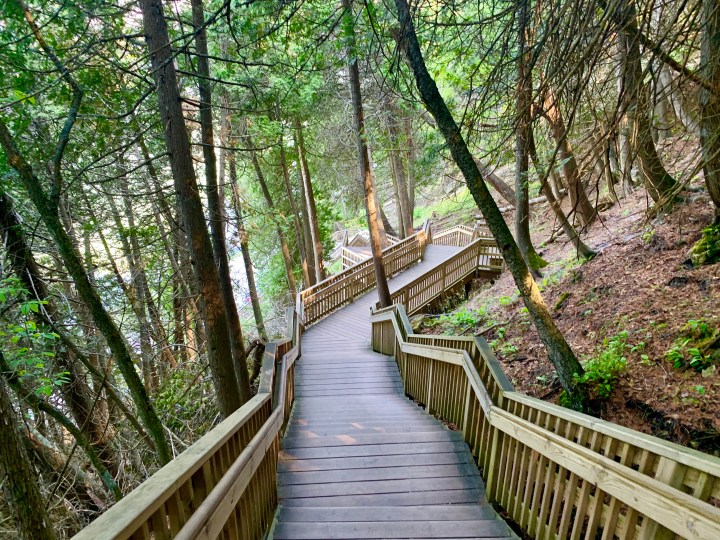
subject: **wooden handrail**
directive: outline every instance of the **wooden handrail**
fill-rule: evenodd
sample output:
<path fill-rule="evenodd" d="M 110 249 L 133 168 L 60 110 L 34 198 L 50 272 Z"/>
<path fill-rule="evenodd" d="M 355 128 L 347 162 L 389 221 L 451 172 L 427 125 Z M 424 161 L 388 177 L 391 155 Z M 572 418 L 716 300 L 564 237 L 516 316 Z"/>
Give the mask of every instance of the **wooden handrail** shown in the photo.
<path fill-rule="evenodd" d="M 485 341 L 480 338 L 414 335 L 402 305 L 374 311 L 372 317 L 372 349 L 395 357 L 407 394 L 426 406 L 428 411 L 458 425 L 478 462 L 487 485 L 487 498 L 502 505 L 511 517 L 534 538 L 594 538 L 600 530 L 604 538 L 672 538 L 674 534 L 693 539 L 720 538 L 720 459 L 527 396 L 514 390 Z"/>
<path fill-rule="evenodd" d="M 299 293 L 304 307 L 304 316 L 303 321 L 307 324 L 312 324 L 343 306 L 348 304 L 375 287 L 375 278 L 372 259 L 368 258 L 362 262 L 351 267 Z M 415 234 L 383 250 L 383 261 L 387 276 L 390 277 L 418 262 L 422 257 L 425 246 L 430 238 L 430 224 L 427 220 L 421 230 Z"/>
<path fill-rule="evenodd" d="M 294 307 L 288 308 L 287 338 L 267 343 L 262 364 L 258 392 L 253 398 L 74 537 L 80 540 L 109 539 L 212 538 L 225 535 L 236 538 L 261 538 L 268 529 L 277 500 L 276 473 L 280 434 L 289 416 L 294 397 L 294 366 L 301 353 L 301 338 L 306 326 L 375 286 L 372 266 L 364 262 L 297 294 Z M 382 251 L 388 275 L 392 275 L 419 261 L 426 245 L 433 238 L 428 221 L 418 233 Z"/>
<path fill-rule="evenodd" d="M 414 314 L 437 299 L 441 298 L 458 285 L 463 284 L 478 271 L 483 271 L 490 275 L 501 273 L 502 265 L 502 256 L 493 239 L 478 238 L 453 256 L 445 260 L 431 271 L 420 276 L 391 294 L 392 303 L 401 303 L 410 315 Z"/>
<path fill-rule="evenodd" d="M 303 328 L 303 303 L 298 293 L 295 307 L 289 309 L 287 338 L 271 342 L 266 345 L 257 393 L 253 398 L 75 536 L 76 540 L 156 538 L 214 538 L 224 531 L 236 538 L 261 538 L 271 521 L 276 503 L 276 471 L 280 431 L 288 418 L 294 397 L 294 363 L 300 353 L 300 345 Z"/>

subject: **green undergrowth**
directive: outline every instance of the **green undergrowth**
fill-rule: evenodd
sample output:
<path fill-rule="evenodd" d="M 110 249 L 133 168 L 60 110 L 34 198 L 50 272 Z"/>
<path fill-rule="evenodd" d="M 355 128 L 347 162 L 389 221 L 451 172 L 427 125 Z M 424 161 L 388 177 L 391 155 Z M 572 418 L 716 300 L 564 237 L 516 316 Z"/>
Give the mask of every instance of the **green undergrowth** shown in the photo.
<path fill-rule="evenodd" d="M 673 345 L 666 353 L 666 357 L 675 369 L 682 370 L 690 369 L 700 372 L 713 368 L 720 360 L 720 331 L 705 320 L 689 320 L 683 327 Z"/>
<path fill-rule="evenodd" d="M 720 225 L 713 225 L 703 229 L 701 238 L 692 248 L 689 253 L 689 258 L 693 265 L 697 267 L 706 264 L 712 264 L 720 261 Z"/>

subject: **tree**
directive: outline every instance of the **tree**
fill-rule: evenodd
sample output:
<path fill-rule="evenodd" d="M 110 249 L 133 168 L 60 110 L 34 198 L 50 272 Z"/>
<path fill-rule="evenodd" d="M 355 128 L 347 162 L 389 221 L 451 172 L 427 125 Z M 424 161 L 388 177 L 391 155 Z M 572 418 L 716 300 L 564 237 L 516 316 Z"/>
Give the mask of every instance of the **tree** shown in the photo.
<path fill-rule="evenodd" d="M 531 241 L 529 223 L 530 219 L 528 182 L 529 162 L 528 150 L 532 127 L 532 114 L 531 109 L 532 97 L 532 85 L 531 68 L 528 61 L 528 52 L 526 48 L 526 33 L 528 32 L 529 12 L 527 4 L 528 0 L 517 0 L 518 38 L 517 81 L 515 107 L 516 119 L 515 172 L 515 232 L 517 244 L 526 263 L 531 270 L 536 273 L 547 264 L 537 253 Z"/>
<path fill-rule="evenodd" d="M 39 490 L 39 483 L 37 475 L 31 467 L 31 463 L 20 438 L 20 428 L 3 377 L 0 377 L 0 446 L 2 450 L 0 454 L 0 475 L 3 479 L 3 492 L 13 514 L 19 531 L 23 538 L 38 540 L 54 540 L 56 537 L 53 526 L 46 512 L 46 504 Z"/>
<path fill-rule="evenodd" d="M 366 140 L 364 115 L 363 111 L 354 24 L 354 17 L 351 0 L 342 0 L 343 14 L 343 29 L 348 66 L 348 71 L 353 111 L 355 130 L 360 168 L 360 176 L 363 182 L 365 201 L 366 214 L 370 236 L 370 243 L 378 293 L 380 307 L 387 307 L 391 305 L 391 299 L 382 254 L 382 243 L 379 226 L 378 203 L 375 191 L 369 153 Z"/>
<path fill-rule="evenodd" d="M 574 408 L 585 409 L 586 396 L 583 391 L 575 386 L 573 380 L 575 375 L 581 375 L 583 370 L 575 355 L 552 319 L 515 241 L 487 187 L 458 127 L 425 64 L 406 0 L 394 0 L 400 28 L 396 35 L 398 45 L 411 67 L 419 93 L 427 109 L 432 115 L 465 179 L 471 193 L 495 238 L 543 343 L 556 370 L 560 381 Z"/>
<path fill-rule="evenodd" d="M 197 68 L 200 102 L 199 106 L 208 206 L 210 217 L 210 236 L 221 289 L 221 296 L 228 327 L 233 362 L 237 375 L 241 404 L 251 399 L 250 383 L 244 346 L 242 329 L 233 291 L 226 245 L 225 234 L 224 206 L 221 199 L 217 173 L 212 112 L 212 93 L 210 83 L 210 74 L 207 39 L 202 0 L 191 0 L 197 57 Z"/>
<path fill-rule="evenodd" d="M 720 225 L 720 9 L 714 0 L 704 0 L 702 4 L 702 14 L 703 28 L 701 58 L 702 73 L 705 79 L 714 91 L 705 87 L 701 88 L 700 103 L 701 109 L 700 128 L 700 135 L 703 163 L 703 171 L 707 188 L 715 207 L 715 223 Z"/>
<path fill-rule="evenodd" d="M 183 225 L 189 241 L 194 272 L 200 288 L 200 307 L 206 330 L 209 363 L 220 408 L 224 415 L 228 416 L 242 404 L 232 353 L 231 341 L 227 321 L 223 293 L 199 194 L 193 163 L 189 137 L 185 125 L 169 37 L 161 0 L 141 0 L 141 6 L 146 41 L 155 80 L 159 111 L 162 122 L 169 159 Z"/>
<path fill-rule="evenodd" d="M 323 252 L 322 241 L 320 235 L 317 211 L 314 191 L 309 168 L 306 157 L 305 145 L 301 121 L 296 117 L 294 120 L 294 132 L 296 145 L 298 154 L 300 175 L 302 180 L 305 197 L 305 204 L 310 233 L 312 248 L 312 253 L 314 258 L 315 282 L 319 282 L 325 279 L 325 273 L 323 263 Z"/>

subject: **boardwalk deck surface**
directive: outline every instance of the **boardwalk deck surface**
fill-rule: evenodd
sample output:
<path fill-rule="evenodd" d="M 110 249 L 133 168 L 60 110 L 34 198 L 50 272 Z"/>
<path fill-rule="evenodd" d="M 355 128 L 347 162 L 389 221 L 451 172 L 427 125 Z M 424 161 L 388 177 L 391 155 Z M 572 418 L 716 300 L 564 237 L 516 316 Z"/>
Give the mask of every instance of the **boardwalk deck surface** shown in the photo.
<path fill-rule="evenodd" d="M 279 466 L 279 490 L 280 504 L 272 535 L 276 539 L 481 538 L 515 538 L 506 523 L 500 519 L 485 499 L 483 482 L 460 433 L 449 430 L 404 396 L 402 382 L 392 359 L 370 350 L 369 308 L 377 300 L 374 290 L 311 327 L 302 337 L 302 356 L 296 368 L 296 400 L 286 436 L 283 440 Z M 391 290 L 397 289 L 436 266 L 460 248 L 430 245 L 426 249 L 423 261 L 391 280 Z"/>

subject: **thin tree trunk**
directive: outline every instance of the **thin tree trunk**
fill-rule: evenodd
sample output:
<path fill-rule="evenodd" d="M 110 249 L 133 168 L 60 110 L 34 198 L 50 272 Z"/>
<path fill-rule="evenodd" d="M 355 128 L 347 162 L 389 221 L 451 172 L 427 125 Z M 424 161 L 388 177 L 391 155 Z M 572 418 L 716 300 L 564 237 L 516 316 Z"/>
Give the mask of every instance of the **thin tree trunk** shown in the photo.
<path fill-rule="evenodd" d="M 298 209 L 293 192 L 290 177 L 285 148 L 283 133 L 281 133 L 279 143 L 279 163 L 287 196 L 289 201 L 295 230 L 295 235 L 297 248 L 301 263 L 303 274 L 303 279 L 306 287 L 308 287 L 310 282 L 307 260 L 308 255 L 305 249 L 305 243 L 303 237 L 303 231 Z M 279 116 L 278 112 L 278 121 L 281 121 Z"/>
<path fill-rule="evenodd" d="M 542 191 L 546 198 L 548 203 L 558 219 L 565 234 L 574 246 L 579 256 L 586 259 L 596 256 L 596 252 L 587 246 L 582 240 L 578 232 L 572 225 L 563 211 L 551 188 L 542 163 L 539 159 L 535 143 L 533 130 L 531 128 L 528 133 L 529 137 L 528 142 L 528 153 L 534 164 L 538 176 L 541 180 L 542 184 Z"/>
<path fill-rule="evenodd" d="M 240 199 L 238 182 L 236 170 L 235 157 L 233 153 L 228 153 L 227 158 L 229 171 L 229 175 L 232 191 L 232 200 L 237 219 L 237 233 L 240 243 L 243 260 L 253 312 L 257 330 L 260 337 L 264 342 L 268 340 L 255 279 L 253 266 L 249 249 L 249 239 L 243 223 L 242 207 Z"/>
<path fill-rule="evenodd" d="M 189 137 L 185 125 L 167 26 L 164 16 L 162 0 L 140 0 L 145 34 L 156 86 L 161 122 L 164 127 L 165 140 L 184 228 L 189 240 L 193 266 L 200 290 L 201 309 L 206 330 L 208 359 L 221 411 L 226 417 L 240 407 L 242 403 L 233 357 L 233 353 L 223 297 L 223 292 L 204 215 L 194 170 Z"/>
<path fill-rule="evenodd" d="M 573 381 L 575 374 L 581 375 L 583 370 L 572 350 L 555 324 L 546 307 L 539 290 L 522 257 L 515 241 L 486 185 L 454 119 L 426 67 L 415 32 L 406 0 L 395 0 L 400 28 L 397 38 L 399 47 L 406 57 L 413 71 L 417 87 L 425 105 L 434 118 L 449 147 L 455 161 L 465 177 L 467 184 L 493 235 L 513 276 L 530 315 L 555 367 L 560 381 L 574 408 L 585 409 L 586 396 L 582 389 L 576 388 Z"/>
<path fill-rule="evenodd" d="M 310 223 L 306 201 L 306 197 L 301 167 L 299 165 L 297 169 L 300 198 L 304 203 L 300 205 L 303 236 L 303 240 L 307 257 L 304 262 L 307 266 L 307 272 L 309 280 L 306 285 L 309 287 L 317 284 L 317 274 L 315 270 L 314 255 L 314 249 L 312 239 Z"/>
<path fill-rule="evenodd" d="M 399 195 L 399 204 L 402 216 L 401 220 L 403 225 L 401 238 L 404 238 L 414 233 L 412 216 L 408 194 L 408 189 L 405 172 L 400 151 L 400 138 L 399 127 L 397 119 L 397 107 L 390 105 L 386 116 L 387 126 L 390 142 L 390 158 L 393 164 L 393 169 L 395 172 L 395 179 L 397 183 L 397 191 Z"/>
<path fill-rule="evenodd" d="M 700 123 L 700 136 L 702 151 L 704 177 L 708 191 L 715 206 L 715 223 L 720 225 L 720 8 L 716 0 L 704 0 L 702 9 L 703 29 L 701 56 L 701 64 L 704 77 L 716 91 L 712 92 L 705 88 L 701 88 L 700 103 L 701 112 Z"/>
<path fill-rule="evenodd" d="M 364 188 L 366 214 L 380 307 L 387 307 L 391 305 L 391 298 L 384 265 L 382 251 L 382 246 L 378 222 L 376 193 L 374 188 L 373 175 L 366 140 L 364 117 L 361 94 L 354 23 L 354 16 L 352 10 L 352 0 L 342 0 L 344 36 L 346 41 L 346 50 L 356 136 L 361 176 Z"/>
<path fill-rule="evenodd" d="M 558 154 L 563 164 L 562 167 L 572 207 L 583 226 L 587 226 L 593 222 L 596 216 L 596 210 L 588 198 L 579 172 L 573 149 L 568 138 L 568 134 L 558 102 L 552 89 L 549 85 L 544 100 L 543 115 L 547 121 L 558 149 Z"/>
<path fill-rule="evenodd" d="M 412 118 L 408 115 L 404 115 L 404 126 L 406 150 L 407 182 L 408 190 L 409 212 L 410 216 L 414 219 L 415 200 L 415 176 L 414 172 L 415 154 L 415 147 L 412 124 Z M 414 228 L 414 221 L 410 225 Z"/>
<path fill-rule="evenodd" d="M 658 155 L 652 135 L 652 125 L 650 115 L 652 111 L 649 87 L 643 81 L 642 60 L 639 41 L 635 7 L 631 0 L 627 0 L 623 15 L 624 21 L 619 30 L 619 44 L 624 59 L 623 84 L 621 107 L 626 112 L 631 130 L 630 146 L 637 156 L 646 189 L 655 202 L 665 199 L 675 188 L 677 183 L 664 167 Z"/>
<path fill-rule="evenodd" d="M 21 537 L 36 540 L 55 540 L 56 536 L 53 525 L 46 511 L 46 505 L 39 488 L 39 479 L 31 464 L 20 437 L 19 424 L 8 393 L 4 379 L 0 376 L 0 449 L 0 473 L 3 479 L 2 486 L 5 497 Z"/>
<path fill-rule="evenodd" d="M 483 163 L 477 158 L 475 160 L 476 165 L 482 173 L 486 180 L 510 206 L 515 207 L 516 201 L 516 197 L 515 190 L 511 187 L 502 179 L 487 165 Z"/>
<path fill-rule="evenodd" d="M 105 308 L 96 290 L 91 284 L 81 259 L 59 217 L 57 204 L 50 200 L 45 193 L 39 180 L 35 175 L 31 167 L 19 153 L 10 133 L 4 123 L 0 120 L 0 143 L 4 147 L 8 162 L 16 169 L 29 195 L 57 246 L 61 257 L 74 282 L 79 295 L 88 308 L 99 331 L 103 334 L 136 405 L 140 416 L 155 444 L 160 462 L 166 464 L 172 457 L 163 429 L 141 380 L 137 374 L 129 348 L 123 336 Z"/>
<path fill-rule="evenodd" d="M 228 327 L 232 357 L 240 393 L 241 405 L 252 397 L 250 387 L 249 375 L 244 347 L 242 329 L 233 289 L 225 238 L 225 226 L 223 206 L 219 192 L 213 128 L 212 108 L 212 96 L 208 55 L 208 49 L 202 0 L 191 0 L 193 23 L 195 30 L 195 42 L 197 53 L 197 65 L 200 102 L 199 108 L 207 193 L 208 208 L 210 219 L 210 237 L 219 279 L 221 296 Z"/>
<path fill-rule="evenodd" d="M 294 275 L 293 264 L 292 258 L 285 234 L 279 222 L 277 212 L 263 172 L 252 141 L 248 135 L 244 136 L 245 146 L 249 149 L 250 155 L 257 179 L 269 210 L 276 225 L 276 229 L 280 243 L 282 256 L 284 262 L 290 295 L 294 301 L 297 291 Z"/>
<path fill-rule="evenodd" d="M 294 125 L 299 163 L 306 198 L 305 203 L 307 210 L 308 219 L 313 249 L 314 264 L 316 275 L 316 283 L 325 279 L 325 272 L 323 264 L 323 251 L 322 240 L 320 234 L 314 191 L 306 155 L 302 126 L 297 116 L 294 120 Z"/>
<path fill-rule="evenodd" d="M 515 111 L 516 115 L 515 176 L 515 234 L 518 247 L 526 263 L 534 273 L 538 273 L 541 268 L 547 265 L 534 248 L 530 235 L 529 220 L 530 222 L 528 176 L 529 170 L 528 146 L 530 141 L 531 121 L 532 81 L 530 69 L 526 64 L 527 51 L 526 46 L 526 35 L 529 18 L 528 0 L 518 0 L 517 5 L 518 33 L 518 56 L 516 62 L 517 78 Z"/>

